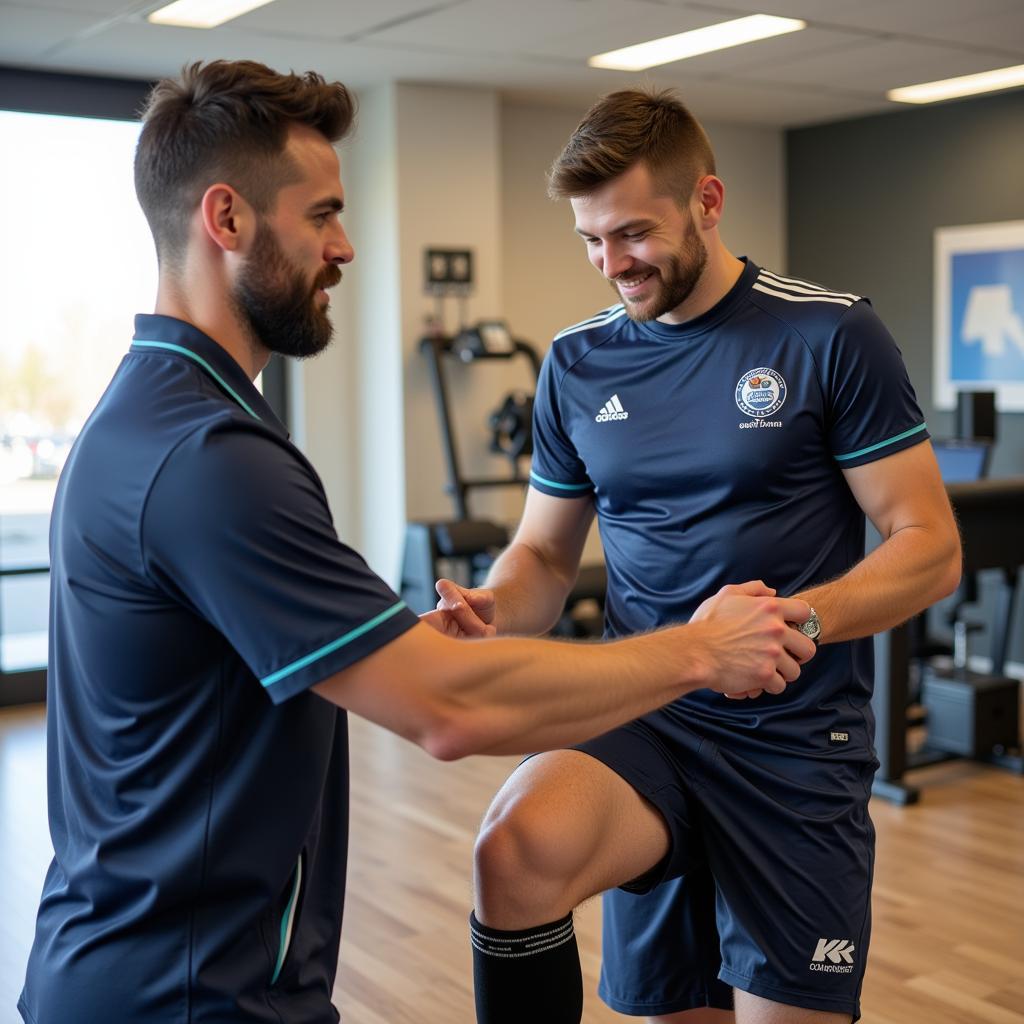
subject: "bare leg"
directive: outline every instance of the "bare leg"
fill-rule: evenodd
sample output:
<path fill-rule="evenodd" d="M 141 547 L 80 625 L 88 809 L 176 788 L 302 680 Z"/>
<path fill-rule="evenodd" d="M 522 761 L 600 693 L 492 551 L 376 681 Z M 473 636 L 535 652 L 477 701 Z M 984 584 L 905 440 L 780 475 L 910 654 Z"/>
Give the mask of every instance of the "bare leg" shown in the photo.
<path fill-rule="evenodd" d="M 588 897 L 636 878 L 656 865 L 669 850 L 669 833 L 663 819 L 650 803 L 603 763 L 581 752 L 568 750 L 539 755 L 522 765 L 499 792 L 485 818 L 475 851 L 476 915 L 483 924 L 503 930 L 525 929 L 563 917 Z"/>
<path fill-rule="evenodd" d="M 850 1024 L 851 1017 L 847 1015 L 807 1009 L 781 1004 L 738 990 L 734 990 L 736 1012 L 705 1008 L 648 1018 L 648 1024 L 734 1024 L 788 1024 Z"/>
<path fill-rule="evenodd" d="M 647 1024 L 734 1024 L 735 1017 L 732 1011 L 704 1007 L 667 1015 L 647 1018 Z"/>
<path fill-rule="evenodd" d="M 848 1014 L 811 1010 L 782 1004 L 739 990 L 734 990 L 734 996 L 737 1024 L 850 1024 L 852 1017 Z"/>
<path fill-rule="evenodd" d="M 637 877 L 656 865 L 669 850 L 669 832 L 660 814 L 629 785 L 598 760 L 578 751 L 558 751 L 535 757 L 520 767 L 497 795 L 485 819 L 475 850 L 476 918 L 471 925 L 478 1024 L 580 1024 L 583 1007 L 582 978 L 571 913 L 586 898 Z"/>

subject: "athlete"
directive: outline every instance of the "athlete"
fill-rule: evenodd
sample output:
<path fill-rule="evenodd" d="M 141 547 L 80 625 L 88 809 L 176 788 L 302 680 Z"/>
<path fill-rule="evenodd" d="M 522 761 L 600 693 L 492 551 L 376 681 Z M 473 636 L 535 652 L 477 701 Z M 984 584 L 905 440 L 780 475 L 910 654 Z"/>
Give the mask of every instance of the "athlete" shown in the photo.
<path fill-rule="evenodd" d="M 156 312 L 137 317 L 135 340 L 76 443 L 59 483 L 51 529 L 51 642 L 48 685 L 49 817 L 55 855 L 46 877 L 20 1010 L 29 1024 L 166 1024 L 247 1022 L 318 1024 L 339 1019 L 331 1003 L 344 898 L 349 780 L 344 709 L 353 710 L 445 758 L 558 746 L 596 734 L 702 685 L 741 694 L 753 687 L 781 693 L 814 646 L 787 623 L 808 618 L 804 601 L 776 598 L 762 583 L 730 588 L 706 604 L 698 622 L 631 641 L 588 647 L 527 640 L 453 641 L 450 613 L 438 611 L 422 623 L 335 533 L 321 482 L 252 383 L 273 352 L 310 357 L 330 341 L 329 293 L 354 253 L 338 218 L 344 199 L 334 147 L 352 123 L 353 101 L 345 87 L 313 75 L 278 75 L 258 63 L 217 61 L 158 84 L 149 101 L 135 159 L 136 190 L 155 238 L 160 268 Z"/>
<path fill-rule="evenodd" d="M 521 765 L 495 797 L 476 846 L 476 909 L 471 921 L 479 1021 L 483 1024 L 576 1024 L 582 1013 L 582 988 L 571 914 L 581 901 L 605 889 L 601 996 L 613 1009 L 666 1024 L 846 1022 L 856 1019 L 869 936 L 873 835 L 867 807 L 873 772 L 871 634 L 889 628 L 953 591 L 959 578 L 959 541 L 922 416 L 896 345 L 865 298 L 769 271 L 729 253 L 719 235 L 725 194 L 705 132 L 672 94 L 623 91 L 605 97 L 588 112 L 551 169 L 549 194 L 569 200 L 589 259 L 621 301 L 557 335 L 543 366 L 535 403 L 535 453 L 523 522 L 481 591 L 439 580 L 440 608 L 453 611 L 468 632 L 487 622 L 501 634 L 542 632 L 554 622 L 575 576 L 588 527 L 598 518 L 608 571 L 606 634 L 618 638 L 685 618 L 725 580 L 756 576 L 814 609 L 802 629 L 820 645 L 796 689 L 742 703 L 702 691 L 572 749 L 538 755 Z M 865 514 L 881 532 L 883 544 L 864 558 Z"/>

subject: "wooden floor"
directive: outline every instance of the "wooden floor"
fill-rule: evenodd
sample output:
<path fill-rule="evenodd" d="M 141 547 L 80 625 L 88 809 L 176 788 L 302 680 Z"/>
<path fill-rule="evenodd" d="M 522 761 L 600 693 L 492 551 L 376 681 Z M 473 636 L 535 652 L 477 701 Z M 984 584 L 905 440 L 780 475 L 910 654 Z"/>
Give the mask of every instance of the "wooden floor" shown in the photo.
<path fill-rule="evenodd" d="M 902 809 L 875 801 L 873 812 L 878 832 L 874 938 L 864 996 L 864 1024 L 1024 1024 L 1024 780 L 990 768 L 956 762 L 912 775 L 924 790 L 921 805 Z M 472 841 L 485 805 L 517 760 L 476 758 L 452 765 L 437 764 L 415 748 L 363 722 L 353 721 L 353 846 L 341 969 L 335 994 L 345 1024 L 458 1024 L 472 1020 L 469 946 L 466 935 Z M 32 932 L 36 902 L 49 854 L 45 817 L 43 714 L 37 709 L 0 712 L 0 1024 L 19 1020 L 14 1008 Z M 603 1006 L 594 994 L 600 955 L 600 914 L 596 901 L 581 910 L 576 922 L 587 983 L 587 1024 L 627 1021 Z"/>

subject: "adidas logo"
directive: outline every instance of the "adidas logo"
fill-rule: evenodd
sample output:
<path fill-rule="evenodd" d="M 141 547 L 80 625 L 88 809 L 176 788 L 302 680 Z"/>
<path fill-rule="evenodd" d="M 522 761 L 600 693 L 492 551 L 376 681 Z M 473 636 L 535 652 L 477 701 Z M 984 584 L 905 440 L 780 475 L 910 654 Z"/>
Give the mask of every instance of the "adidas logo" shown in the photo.
<path fill-rule="evenodd" d="M 853 942 L 847 939 L 832 939 L 820 938 L 818 942 L 809 967 L 810 970 L 832 973 L 853 973 L 853 954 L 855 950 L 855 946 Z"/>
<path fill-rule="evenodd" d="M 595 416 L 595 421 L 599 423 L 617 420 L 626 420 L 629 416 L 629 412 L 625 411 L 621 403 L 617 394 L 614 394 L 605 404 L 601 411 Z"/>

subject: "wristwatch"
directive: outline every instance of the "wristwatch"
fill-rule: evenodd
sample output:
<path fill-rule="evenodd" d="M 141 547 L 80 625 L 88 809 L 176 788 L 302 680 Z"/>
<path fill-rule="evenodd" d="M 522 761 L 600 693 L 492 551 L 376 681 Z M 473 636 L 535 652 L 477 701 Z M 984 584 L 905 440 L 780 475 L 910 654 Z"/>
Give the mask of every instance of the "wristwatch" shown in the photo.
<path fill-rule="evenodd" d="M 797 630 L 812 640 L 817 647 L 821 631 L 821 624 L 815 609 L 811 607 L 809 616 L 805 622 L 796 626 Z"/>

